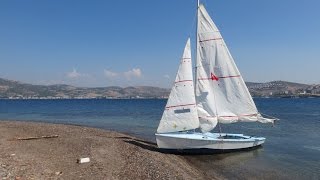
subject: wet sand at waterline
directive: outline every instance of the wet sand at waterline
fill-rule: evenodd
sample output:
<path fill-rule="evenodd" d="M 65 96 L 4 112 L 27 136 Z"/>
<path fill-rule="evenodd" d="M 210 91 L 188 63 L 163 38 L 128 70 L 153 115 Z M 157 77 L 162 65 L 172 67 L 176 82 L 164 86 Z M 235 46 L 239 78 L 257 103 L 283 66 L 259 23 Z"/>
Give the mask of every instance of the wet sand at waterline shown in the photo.
<path fill-rule="evenodd" d="M 95 179 L 209 179 L 224 179 L 211 171 L 209 175 L 193 165 L 185 156 L 169 154 L 165 154 L 158 151 L 155 144 L 123 134 L 115 132 L 98 129 L 77 126 L 53 124 L 37 123 L 10 121 L 0 121 L 0 179 Z M 90 157 L 90 162 L 81 164 L 76 162 L 78 158 Z M 47 138 L 31 139 L 34 137 L 43 137 L 41 136 L 51 137 L 53 138 Z"/>

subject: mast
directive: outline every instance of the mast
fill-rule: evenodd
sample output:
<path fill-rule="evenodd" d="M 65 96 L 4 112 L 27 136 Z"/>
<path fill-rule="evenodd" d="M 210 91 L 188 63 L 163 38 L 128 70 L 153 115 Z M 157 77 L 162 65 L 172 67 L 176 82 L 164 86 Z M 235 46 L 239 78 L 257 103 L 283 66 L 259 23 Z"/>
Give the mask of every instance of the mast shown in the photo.
<path fill-rule="evenodd" d="M 194 90 L 196 96 L 196 92 L 197 78 L 197 69 L 198 53 L 198 40 L 199 42 L 198 35 L 198 16 L 199 12 L 200 0 L 197 0 L 197 6 L 196 10 L 197 8 L 196 19 L 196 34 L 195 32 L 196 36 L 196 50 L 195 57 L 194 78 Z M 197 105 L 197 102 L 196 103 Z"/>

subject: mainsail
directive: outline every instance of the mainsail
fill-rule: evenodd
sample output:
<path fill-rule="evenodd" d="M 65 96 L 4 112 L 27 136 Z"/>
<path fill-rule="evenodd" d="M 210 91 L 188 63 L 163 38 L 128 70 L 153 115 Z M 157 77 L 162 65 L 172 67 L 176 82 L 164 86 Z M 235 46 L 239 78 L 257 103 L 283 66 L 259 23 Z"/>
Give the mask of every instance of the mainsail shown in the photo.
<path fill-rule="evenodd" d="M 250 122 L 254 121 L 267 122 L 271 122 L 272 120 L 262 118 L 256 107 L 241 75 L 223 39 L 218 29 L 203 6 L 201 4 L 198 9 L 197 42 L 197 54 L 196 67 L 197 71 L 196 76 L 196 98 L 199 117 L 200 122 L 200 126 L 203 132 L 210 131 L 216 126 L 217 122 L 224 123 L 231 123 L 241 121 Z"/>
<path fill-rule="evenodd" d="M 159 133 L 175 132 L 188 130 L 197 128 L 199 127 L 199 123 L 196 105 L 195 99 L 193 78 L 192 73 L 191 48 L 190 50 L 190 38 L 189 38 L 185 47 L 184 51 L 176 77 L 174 85 L 171 90 L 166 106 L 159 125 L 157 131 Z"/>

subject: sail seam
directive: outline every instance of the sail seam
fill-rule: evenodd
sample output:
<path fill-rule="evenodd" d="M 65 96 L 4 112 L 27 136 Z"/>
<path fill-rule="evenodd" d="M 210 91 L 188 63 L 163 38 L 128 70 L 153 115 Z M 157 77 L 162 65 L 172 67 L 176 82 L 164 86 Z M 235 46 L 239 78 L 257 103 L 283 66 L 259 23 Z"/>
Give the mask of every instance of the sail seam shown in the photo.
<path fill-rule="evenodd" d="M 217 116 L 220 117 L 237 117 L 250 116 L 259 115 L 257 114 L 242 114 L 244 115 L 232 116 Z"/>
<path fill-rule="evenodd" d="M 236 75 L 234 76 L 230 76 L 218 77 L 219 78 L 230 78 L 241 77 L 241 75 Z"/>
<path fill-rule="evenodd" d="M 216 77 L 219 78 L 232 78 L 241 77 L 241 75 L 236 75 L 234 76 L 228 76 Z M 213 80 L 211 77 L 209 78 L 200 78 L 197 80 Z"/>
<path fill-rule="evenodd" d="M 234 116 L 199 116 L 199 118 L 206 118 L 213 117 L 211 118 L 220 117 L 239 117 L 250 116 L 254 116 L 259 114 L 242 114 L 244 115 Z"/>
<path fill-rule="evenodd" d="M 222 40 L 224 38 L 214 38 L 212 39 L 201 40 L 198 42 L 205 42 L 209 41 Z"/>
<path fill-rule="evenodd" d="M 179 81 L 174 82 L 176 83 L 187 82 L 193 82 L 193 80 L 183 80 Z"/>

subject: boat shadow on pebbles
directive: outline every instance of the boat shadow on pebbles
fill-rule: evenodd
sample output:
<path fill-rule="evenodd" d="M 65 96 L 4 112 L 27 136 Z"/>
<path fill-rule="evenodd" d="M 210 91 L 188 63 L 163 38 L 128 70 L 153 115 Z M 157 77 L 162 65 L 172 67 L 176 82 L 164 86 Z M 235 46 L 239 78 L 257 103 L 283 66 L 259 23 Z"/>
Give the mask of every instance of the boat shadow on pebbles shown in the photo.
<path fill-rule="evenodd" d="M 262 150 L 262 145 L 243 149 L 229 150 L 216 150 L 203 148 L 201 149 L 164 149 L 158 148 L 156 143 L 143 140 L 135 138 L 123 136 L 121 137 L 114 137 L 114 138 L 123 140 L 123 142 L 136 146 L 137 146 L 146 150 L 167 154 L 184 155 L 213 155 L 227 153 L 236 153 L 249 151 L 256 150 Z"/>
<path fill-rule="evenodd" d="M 123 141 L 123 142 L 131 144 L 147 150 L 156 152 L 160 152 L 158 146 L 157 148 L 157 144 L 152 142 L 147 141 L 135 138 L 123 136 L 121 137 L 113 137 L 117 139 L 122 139 Z"/>

